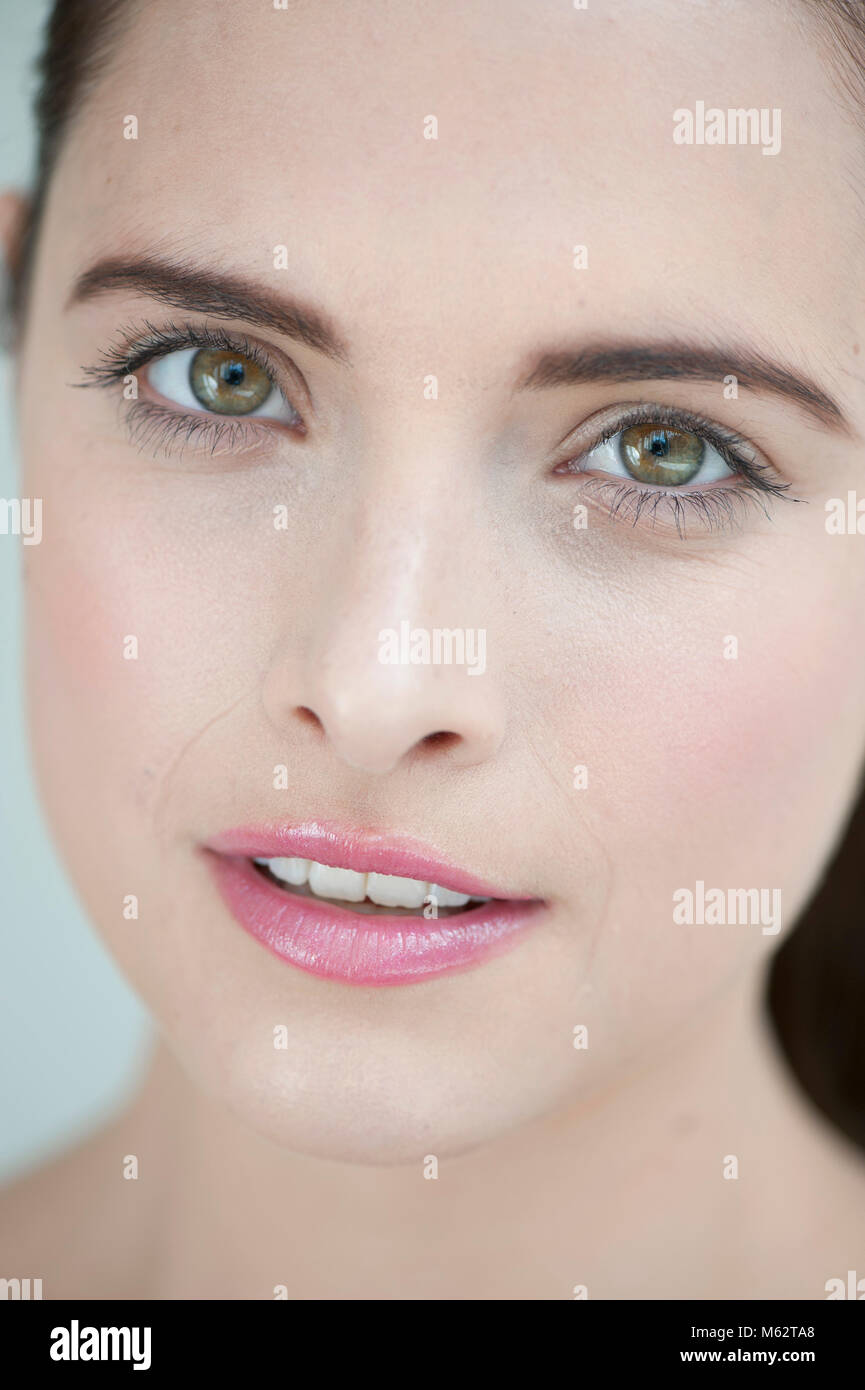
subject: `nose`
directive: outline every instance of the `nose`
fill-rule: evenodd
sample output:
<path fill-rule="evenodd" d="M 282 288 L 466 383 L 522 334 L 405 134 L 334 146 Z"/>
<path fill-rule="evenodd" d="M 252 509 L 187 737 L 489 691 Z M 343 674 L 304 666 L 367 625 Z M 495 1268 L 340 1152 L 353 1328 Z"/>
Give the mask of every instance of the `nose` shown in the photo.
<path fill-rule="evenodd" d="M 403 619 L 396 627 L 376 630 L 370 625 L 343 624 L 332 630 L 326 645 L 296 665 L 288 654 L 273 664 L 265 682 L 264 701 L 271 722 L 281 734 L 304 727 L 315 730 L 345 764 L 368 773 L 387 774 L 413 754 L 443 759 L 452 767 L 476 765 L 493 757 L 503 739 L 504 721 L 499 694 L 478 655 L 485 646 L 485 633 L 461 634 L 459 629 L 423 629 Z M 467 651 L 475 665 L 457 665 L 453 658 Z"/>
<path fill-rule="evenodd" d="M 338 542 L 309 562 L 302 603 L 294 595 L 291 608 L 303 616 L 286 631 L 264 679 L 263 700 L 270 722 L 281 736 L 297 739 L 315 732 L 344 764 L 370 774 L 386 775 L 408 760 L 426 757 L 455 768 L 479 764 L 494 757 L 504 738 L 505 714 L 494 651 L 482 619 L 487 612 L 485 569 L 470 531 L 454 535 L 453 512 L 441 506 L 439 487 L 429 499 L 403 497 L 404 506 L 375 507 L 359 517 L 356 510 Z"/>
<path fill-rule="evenodd" d="M 499 722 L 484 699 L 467 700 L 459 697 L 456 691 L 426 690 L 422 678 L 413 684 L 399 683 L 387 693 L 368 686 L 365 691 L 356 686 L 348 695 L 320 686 L 316 708 L 297 706 L 296 715 L 318 726 L 339 758 L 351 767 L 371 774 L 385 774 L 396 768 L 413 751 L 445 759 L 452 766 L 469 766 L 492 758 L 500 743 Z"/>

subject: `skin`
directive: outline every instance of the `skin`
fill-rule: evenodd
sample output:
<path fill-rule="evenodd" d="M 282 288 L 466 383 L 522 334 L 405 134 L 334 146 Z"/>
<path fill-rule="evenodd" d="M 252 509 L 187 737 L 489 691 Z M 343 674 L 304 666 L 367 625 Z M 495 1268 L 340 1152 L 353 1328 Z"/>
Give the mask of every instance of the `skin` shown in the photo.
<path fill-rule="evenodd" d="M 762 1014 L 766 962 L 782 938 L 752 927 L 675 924 L 671 894 L 696 883 L 781 888 L 786 931 L 814 885 L 850 809 L 865 743 L 865 541 L 825 532 L 825 500 L 861 486 L 863 436 L 861 211 L 850 190 L 863 177 L 862 138 L 821 47 L 782 6 L 506 3 L 249 8 L 224 20 L 205 4 L 174 10 L 155 0 L 134 23 L 64 146 L 49 199 L 18 371 L 23 494 L 44 498 L 44 542 L 25 550 L 29 697 L 36 769 L 51 827 L 97 930 L 151 1010 L 162 1034 L 145 1085 L 114 1124 L 7 1194 L 1 1216 L 6 1266 L 43 1272 L 46 1296 L 272 1297 L 489 1298 L 656 1297 L 824 1297 L 825 1280 L 862 1266 L 863 1163 L 792 1087 Z M 318 818 L 414 836 L 505 891 L 546 899 L 544 921 L 509 951 L 472 970 L 400 989 L 357 988 L 314 978 L 274 958 L 239 928 L 218 897 L 196 846 L 233 824 Z M 115 392 L 69 388 L 129 323 L 206 320 L 123 290 L 66 310 L 74 279 L 100 257 L 158 253 L 235 274 L 324 311 L 348 346 L 350 365 L 250 325 L 248 335 L 297 364 L 314 407 L 303 441 L 275 431 L 249 452 L 157 454 L 130 441 Z M 616 519 L 584 478 L 553 473 L 571 431 L 633 402 L 694 411 L 749 439 L 790 493 L 713 530 Z M 740 344 L 780 358 L 838 400 L 850 429 L 830 429 L 773 392 L 724 393 L 724 378 L 513 389 L 537 354 L 613 338 Z M 374 635 L 406 614 L 415 625 L 486 629 L 487 671 L 380 665 Z M 782 150 L 674 145 L 671 110 L 696 102 L 782 108 Z M 139 115 L 139 140 L 121 138 L 124 114 Z M 292 770 L 287 792 L 272 787 L 277 763 Z M 126 1154 L 139 1156 L 139 1181 L 122 1178 Z M 125 635 L 138 637 L 138 662 L 122 659 Z M 128 893 L 139 896 L 139 921 L 121 915 Z M 273 1050 L 274 1025 L 288 1027 L 288 1050 Z M 429 1154 L 439 1157 L 439 1181 L 422 1178 Z M 278 503 L 288 506 L 288 531 L 271 524 Z M 573 245 L 588 247 L 588 268 L 574 269 Z M 438 117 L 438 140 L 422 138 L 427 114 Z"/>

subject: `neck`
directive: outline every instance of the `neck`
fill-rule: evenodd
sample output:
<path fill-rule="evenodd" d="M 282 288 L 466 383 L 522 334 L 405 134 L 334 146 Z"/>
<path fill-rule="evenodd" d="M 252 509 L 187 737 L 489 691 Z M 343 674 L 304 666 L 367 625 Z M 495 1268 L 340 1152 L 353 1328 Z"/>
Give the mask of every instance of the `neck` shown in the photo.
<path fill-rule="evenodd" d="M 188 1080 L 164 1045 L 158 1045 L 145 1086 L 119 1125 L 126 1151 L 141 1154 L 142 1177 L 158 1185 L 160 1200 L 150 1205 L 143 1266 L 153 1271 L 145 1296 L 161 1298 L 273 1298 L 281 1285 L 289 1298 L 570 1298 L 581 1284 L 591 1297 L 729 1297 L 738 1264 L 753 1272 L 752 1238 L 767 1248 L 767 1222 L 789 1227 L 789 1201 L 796 1196 L 789 1147 L 797 1144 L 803 1176 L 822 1142 L 818 1127 L 787 1077 L 762 1013 L 762 981 L 755 976 L 700 1012 L 699 1022 L 657 1046 L 641 1065 L 609 1087 L 467 1154 L 439 1158 L 437 1179 L 425 1178 L 422 1154 L 413 1166 L 373 1167 L 331 1162 L 285 1152 L 252 1131 Z M 785 1203 L 774 1213 L 772 1163 L 783 1164 Z"/>

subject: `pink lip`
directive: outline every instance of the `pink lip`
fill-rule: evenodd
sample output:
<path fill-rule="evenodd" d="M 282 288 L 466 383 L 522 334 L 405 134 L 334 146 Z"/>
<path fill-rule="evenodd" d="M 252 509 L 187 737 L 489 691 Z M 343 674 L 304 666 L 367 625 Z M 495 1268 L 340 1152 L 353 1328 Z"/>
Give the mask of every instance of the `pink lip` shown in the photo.
<path fill-rule="evenodd" d="M 377 834 L 351 832 L 327 824 L 309 823 L 295 827 L 239 828 L 216 836 L 204 847 L 221 894 L 239 924 L 281 958 L 310 973 L 332 980 L 368 985 L 405 984 L 468 968 L 512 945 L 545 906 L 541 900 L 504 893 L 426 851 L 415 842 Z M 268 881 L 251 863 L 254 858 L 305 857 L 330 866 L 413 878 L 474 896 L 494 899 L 454 916 L 434 919 L 416 915 L 379 916 L 358 913 L 287 892 Z"/>

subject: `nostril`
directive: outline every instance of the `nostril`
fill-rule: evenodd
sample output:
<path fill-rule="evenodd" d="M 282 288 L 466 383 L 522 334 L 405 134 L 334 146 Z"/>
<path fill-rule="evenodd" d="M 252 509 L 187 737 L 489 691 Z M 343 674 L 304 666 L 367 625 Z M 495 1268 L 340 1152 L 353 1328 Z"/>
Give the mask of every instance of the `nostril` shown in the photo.
<path fill-rule="evenodd" d="M 437 731 L 425 736 L 421 741 L 421 744 L 432 749 L 445 749 L 460 741 L 460 736 L 454 732 L 448 731 Z"/>
<path fill-rule="evenodd" d="M 316 715 L 314 711 L 307 707 L 299 706 L 295 711 L 297 716 L 302 722 L 310 725 L 319 730 L 323 731 L 324 727 L 320 718 Z"/>

